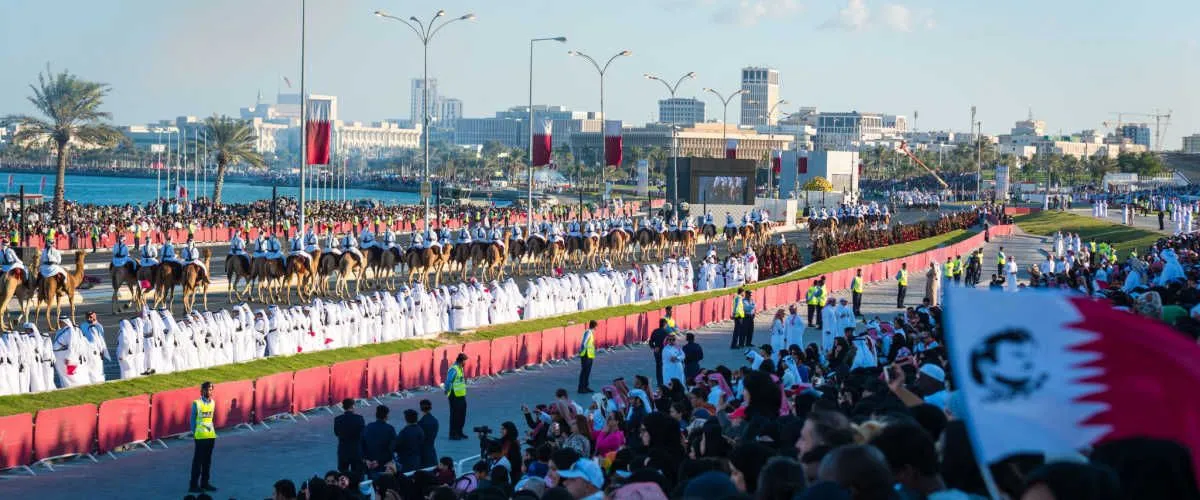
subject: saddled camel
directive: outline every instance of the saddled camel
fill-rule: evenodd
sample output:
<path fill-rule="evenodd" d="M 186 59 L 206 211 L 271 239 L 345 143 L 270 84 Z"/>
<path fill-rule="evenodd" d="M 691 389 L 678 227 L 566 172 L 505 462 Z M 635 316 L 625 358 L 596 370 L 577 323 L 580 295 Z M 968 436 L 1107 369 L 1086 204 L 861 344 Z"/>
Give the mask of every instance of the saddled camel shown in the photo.
<path fill-rule="evenodd" d="M 211 248 L 202 248 L 201 253 L 202 266 L 190 261 L 184 266 L 181 279 L 183 308 L 186 313 L 192 312 L 195 302 L 195 296 L 198 291 L 201 295 L 202 306 L 207 312 L 207 291 L 212 279 L 208 270 L 212 255 Z"/>
<path fill-rule="evenodd" d="M 283 280 L 287 303 L 291 305 L 292 285 L 295 281 L 295 288 L 301 302 L 307 302 L 314 291 L 316 278 L 318 271 L 318 262 L 312 258 L 303 256 L 299 254 L 292 254 L 287 257 L 285 263 L 285 274 Z"/>
<path fill-rule="evenodd" d="M 686 229 L 679 229 L 669 232 L 669 240 L 672 245 L 680 255 L 693 255 L 695 251 L 696 233 L 694 230 Z"/>
<path fill-rule="evenodd" d="M 252 270 L 250 257 L 241 253 L 240 255 L 228 255 L 225 260 L 225 270 L 228 282 L 228 297 L 229 303 L 233 303 L 236 295 L 238 299 L 242 299 L 250 290 L 250 283 L 252 279 Z M 239 290 L 238 285 L 239 281 L 245 282 L 246 286 L 245 290 Z"/>
<path fill-rule="evenodd" d="M 552 270 L 559 267 L 565 267 L 568 254 L 564 241 L 560 241 L 552 242 L 548 244 L 544 252 L 545 274 L 551 274 Z"/>
<path fill-rule="evenodd" d="M 49 277 L 39 276 L 37 280 L 37 298 L 45 309 L 45 316 L 47 328 L 54 330 L 56 323 L 52 321 L 51 309 L 54 309 L 53 318 L 61 315 L 62 304 L 61 300 L 64 296 L 69 304 L 71 321 L 75 321 L 75 291 L 83 281 L 85 268 L 84 262 L 86 253 L 78 250 L 75 254 L 75 269 L 66 275 L 59 274 Z M 41 262 L 41 252 L 39 249 L 35 254 L 35 262 Z"/>
<path fill-rule="evenodd" d="M 393 277 L 395 267 L 399 261 L 398 248 L 387 249 L 376 246 L 368 249 L 367 254 L 368 263 L 367 268 L 372 272 L 376 289 L 381 290 L 385 288 L 393 288 L 389 280 Z"/>
<path fill-rule="evenodd" d="M 165 302 L 168 309 L 173 307 L 173 303 L 175 287 L 182 283 L 183 275 L 183 265 L 178 262 L 170 261 L 165 261 L 156 266 L 154 281 L 155 300 L 154 305 L 156 308 L 161 307 Z"/>
<path fill-rule="evenodd" d="M 262 302 L 277 301 L 281 298 L 279 293 L 285 273 L 284 260 L 264 257 L 255 257 L 251 262 L 251 279 L 254 283 L 258 301 Z"/>
<path fill-rule="evenodd" d="M 7 331 L 8 327 L 6 323 L 8 304 L 15 298 L 18 302 L 20 313 L 18 324 L 28 321 L 30 310 L 36 298 L 37 287 L 34 280 L 26 269 L 22 267 L 16 267 L 4 274 L 3 281 L 1 285 L 3 292 L 3 300 L 0 304 L 0 330 Z"/>
<path fill-rule="evenodd" d="M 717 227 L 713 224 L 704 224 L 701 229 L 701 233 L 705 239 L 705 243 L 711 246 L 717 238 L 718 234 Z"/>
<path fill-rule="evenodd" d="M 136 306 L 141 306 L 143 297 L 138 278 L 138 274 L 132 261 L 128 261 L 123 266 L 113 266 L 110 262 L 109 269 L 110 280 L 113 289 L 112 300 L 112 313 L 117 314 L 119 309 L 122 310 Z M 118 307 L 120 290 L 122 286 L 127 288 L 131 296 L 131 300 L 125 307 Z"/>
<path fill-rule="evenodd" d="M 622 229 L 613 229 L 605 235 L 601 237 L 601 246 L 604 252 L 613 264 L 619 264 L 625 261 L 626 253 L 626 248 L 629 241 L 629 234 Z"/>
<path fill-rule="evenodd" d="M 741 233 L 739 229 L 731 226 L 724 227 L 724 237 L 728 251 L 732 253 L 734 250 L 734 243 L 741 237 Z"/>
<path fill-rule="evenodd" d="M 526 240 L 518 238 L 514 238 L 508 240 L 508 260 L 511 264 L 512 269 L 511 274 L 520 276 L 522 263 L 527 252 L 527 244 Z"/>
<path fill-rule="evenodd" d="M 581 269 L 593 269 L 597 266 L 599 254 L 601 246 L 600 238 L 597 234 L 590 236 L 585 236 L 581 238 L 580 256 L 578 262 Z"/>
<path fill-rule="evenodd" d="M 155 292 L 157 275 L 160 264 L 154 264 L 147 266 L 138 266 L 136 273 L 136 277 L 138 284 L 141 303 L 145 305 L 147 301 L 146 294 Z"/>
<path fill-rule="evenodd" d="M 489 274 L 494 274 L 493 279 L 498 280 L 503 279 L 504 272 L 504 268 L 508 258 L 508 253 L 506 247 L 500 241 L 487 244 L 481 262 L 481 280 L 488 280 Z"/>
<path fill-rule="evenodd" d="M 336 276 L 338 268 L 338 262 L 340 259 L 340 254 L 331 252 L 322 252 L 317 259 L 317 266 L 316 279 L 314 289 L 314 293 L 324 296 L 328 296 L 330 292 L 330 287 L 329 283 L 332 278 Z"/>
<path fill-rule="evenodd" d="M 528 261 L 527 263 L 530 269 L 534 272 L 541 266 L 546 255 L 548 246 L 548 241 L 543 237 L 539 235 L 531 235 L 526 240 L 524 253 Z"/>
<path fill-rule="evenodd" d="M 433 286 L 436 287 L 440 286 L 440 281 L 443 271 L 449 270 L 450 258 L 453 250 L 458 245 L 444 244 L 439 247 L 432 247 L 432 257 L 426 261 L 429 271 L 433 276 Z"/>
<path fill-rule="evenodd" d="M 354 295 L 358 295 L 361 289 L 361 284 L 365 277 L 366 264 L 361 260 L 359 255 L 352 252 L 343 252 L 338 261 L 337 279 L 334 292 L 339 297 L 346 297 L 349 293 L 348 279 L 353 278 L 355 281 Z"/>

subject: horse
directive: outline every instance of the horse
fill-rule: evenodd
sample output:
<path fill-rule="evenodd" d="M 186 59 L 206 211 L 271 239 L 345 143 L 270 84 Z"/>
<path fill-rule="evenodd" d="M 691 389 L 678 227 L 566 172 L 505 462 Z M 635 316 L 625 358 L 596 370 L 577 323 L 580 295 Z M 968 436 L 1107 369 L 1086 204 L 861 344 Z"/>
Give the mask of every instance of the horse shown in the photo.
<path fill-rule="evenodd" d="M 231 254 L 226 257 L 224 266 L 228 283 L 228 300 L 231 305 L 234 301 L 235 295 L 239 298 L 243 297 L 244 293 L 238 292 L 237 284 L 239 280 L 243 280 L 247 286 L 245 293 L 249 292 L 249 286 L 252 279 L 252 271 L 250 257 L 244 254 Z"/>
<path fill-rule="evenodd" d="M 211 249 L 205 248 L 201 250 L 203 267 L 191 261 L 184 266 L 181 283 L 182 287 L 184 312 L 189 313 L 193 310 L 197 289 L 201 294 L 202 304 L 205 310 L 208 310 L 207 301 L 207 290 L 211 280 L 207 270 L 212 254 Z"/>
<path fill-rule="evenodd" d="M 732 253 L 734 248 L 734 243 L 741 235 L 740 231 L 737 227 L 733 226 L 726 226 L 723 232 L 727 246 L 727 250 Z"/>
<path fill-rule="evenodd" d="M 67 275 L 58 274 L 48 277 L 39 276 L 37 280 L 37 298 L 45 307 L 45 316 L 47 328 L 54 329 L 51 314 L 51 308 L 55 308 L 54 317 L 61 316 L 62 305 L 60 296 L 65 296 L 69 304 L 70 317 L 74 322 L 76 305 L 75 300 L 75 292 L 84 279 L 85 265 L 85 251 L 75 251 L 75 269 Z M 39 249 L 35 254 L 35 262 L 40 262 L 42 253 Z"/>

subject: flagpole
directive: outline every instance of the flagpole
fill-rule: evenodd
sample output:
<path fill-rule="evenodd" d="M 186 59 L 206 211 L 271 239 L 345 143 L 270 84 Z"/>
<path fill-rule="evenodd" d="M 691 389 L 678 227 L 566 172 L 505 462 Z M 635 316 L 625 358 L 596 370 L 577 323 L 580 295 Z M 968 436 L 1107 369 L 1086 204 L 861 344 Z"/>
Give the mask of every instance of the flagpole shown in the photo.
<path fill-rule="evenodd" d="M 306 0 L 301 0 L 301 16 L 300 63 L 301 131 L 302 135 L 299 174 L 300 181 L 299 192 L 299 223 L 298 234 L 304 234 L 305 224 L 305 205 L 306 201 L 305 192 L 305 166 L 307 162 L 308 128 L 307 115 L 308 111 L 305 82 L 305 66 L 306 10 Z"/>

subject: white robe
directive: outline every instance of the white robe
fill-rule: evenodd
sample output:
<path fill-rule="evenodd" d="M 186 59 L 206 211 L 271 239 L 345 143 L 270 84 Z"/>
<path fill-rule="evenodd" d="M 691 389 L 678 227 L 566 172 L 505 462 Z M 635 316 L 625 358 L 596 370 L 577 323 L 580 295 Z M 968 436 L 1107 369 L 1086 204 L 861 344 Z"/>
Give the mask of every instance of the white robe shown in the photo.
<path fill-rule="evenodd" d="M 775 353 L 783 350 L 788 346 L 787 342 L 785 322 L 786 316 L 782 319 L 773 319 L 770 332 L 770 344 Z"/>
<path fill-rule="evenodd" d="M 662 352 L 663 365 L 662 370 L 663 380 L 665 384 L 669 384 L 670 379 L 678 379 L 683 384 L 685 383 L 684 368 L 684 361 L 685 357 L 683 351 L 678 347 L 674 345 L 664 345 Z"/>
<path fill-rule="evenodd" d="M 796 345 L 804 347 L 803 337 L 806 326 L 806 318 L 802 317 L 799 313 L 794 314 L 789 314 L 787 318 L 786 331 L 786 341 L 787 346 Z"/>
<path fill-rule="evenodd" d="M 55 368 L 60 388 L 67 388 L 83 386 L 91 384 L 91 372 L 89 346 L 82 334 L 76 327 L 69 325 L 56 332 L 54 343 Z"/>
<path fill-rule="evenodd" d="M 134 329 L 130 320 L 121 320 L 118 327 L 118 337 L 117 354 L 121 379 L 128 379 L 140 376 L 141 372 L 137 371 L 137 359 L 140 351 L 134 346 L 140 346 L 141 342 L 140 335 Z"/>
<path fill-rule="evenodd" d="M 821 309 L 822 327 L 822 347 L 823 351 L 828 352 L 833 348 L 834 340 L 838 336 L 842 335 L 843 331 L 838 331 L 839 323 L 836 312 L 836 306 L 831 305 L 827 305 Z"/>

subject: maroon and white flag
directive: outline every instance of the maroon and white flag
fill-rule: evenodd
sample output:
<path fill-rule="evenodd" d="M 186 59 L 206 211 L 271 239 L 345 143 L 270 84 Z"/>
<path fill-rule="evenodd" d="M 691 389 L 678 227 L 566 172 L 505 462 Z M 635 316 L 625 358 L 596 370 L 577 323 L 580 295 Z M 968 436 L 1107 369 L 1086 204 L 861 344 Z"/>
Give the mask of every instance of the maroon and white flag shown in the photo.
<path fill-rule="evenodd" d="M 188 199 L 188 191 L 186 187 L 183 183 L 177 183 L 177 197 L 181 199 Z"/>
<path fill-rule="evenodd" d="M 307 112 L 306 122 L 307 148 L 307 165 L 327 165 L 330 161 L 331 137 L 330 102 L 323 100 L 314 101 L 310 100 Z"/>
<path fill-rule="evenodd" d="M 621 165 L 623 157 L 622 122 L 619 120 L 605 120 L 604 125 L 605 157 L 605 166 L 616 168 Z"/>
<path fill-rule="evenodd" d="M 802 175 L 807 174 L 808 170 L 808 158 L 800 155 L 797 159 L 797 173 Z"/>
<path fill-rule="evenodd" d="M 729 138 L 731 139 L 727 139 L 725 153 L 725 159 L 736 159 L 737 151 L 737 147 L 738 141 L 735 139 Z"/>
<path fill-rule="evenodd" d="M 772 172 L 777 175 L 781 173 L 782 157 L 782 151 L 777 149 L 772 151 L 771 164 Z"/>
<path fill-rule="evenodd" d="M 545 119 L 539 128 L 535 127 L 533 135 L 533 147 L 532 156 L 533 166 L 543 166 L 551 163 L 552 141 L 552 120 Z"/>
<path fill-rule="evenodd" d="M 1002 292 L 949 288 L 946 294 L 947 342 L 956 384 L 964 398 L 966 415 L 958 415 L 967 422 L 980 464 L 990 464 L 1021 452 L 1063 456 L 1108 441 L 1134 437 L 1148 437 L 1175 441 L 1190 449 L 1193 456 L 1200 455 L 1200 400 L 1185 396 L 1200 387 L 1200 347 L 1187 336 L 1162 323 L 1113 308 L 1110 303 L 1085 296 L 1043 291 Z M 1193 460 L 1193 467 L 1200 469 L 1200 461 Z"/>

